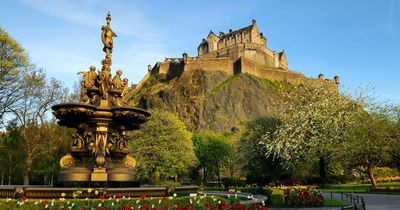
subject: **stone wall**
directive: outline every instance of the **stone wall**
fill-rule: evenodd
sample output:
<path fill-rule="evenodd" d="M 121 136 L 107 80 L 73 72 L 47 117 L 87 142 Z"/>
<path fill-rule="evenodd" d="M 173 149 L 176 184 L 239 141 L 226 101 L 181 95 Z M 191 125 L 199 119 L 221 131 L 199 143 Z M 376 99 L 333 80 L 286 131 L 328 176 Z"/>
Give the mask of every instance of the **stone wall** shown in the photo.
<path fill-rule="evenodd" d="M 247 73 L 261 78 L 266 79 L 273 81 L 286 81 L 292 84 L 298 85 L 303 84 L 315 86 L 332 85 L 336 84 L 336 80 L 315 79 L 306 77 L 302 74 L 298 72 L 284 70 L 264 68 L 246 58 L 242 57 L 236 63 L 237 66 L 240 66 L 240 73 Z"/>
<path fill-rule="evenodd" d="M 185 71 L 202 70 L 206 72 L 221 71 L 225 72 L 229 75 L 245 73 L 273 81 L 286 81 L 295 85 L 304 84 L 318 86 L 327 84 L 329 85 L 338 84 L 338 80 L 327 80 L 323 77 L 316 79 L 306 77 L 300 73 L 281 68 L 268 67 L 271 65 L 261 65 L 253 61 L 259 59 L 267 61 L 274 61 L 279 54 L 275 53 L 270 59 L 269 55 L 253 49 L 254 46 L 247 47 L 242 45 L 245 50 L 242 51 L 234 48 L 230 51 L 224 52 L 219 50 L 219 53 L 228 53 L 233 56 L 237 53 L 244 52 L 244 55 L 235 60 L 227 56 L 221 57 L 210 57 L 212 53 L 207 54 L 207 56 L 195 57 L 186 57 L 180 62 L 158 62 L 151 71 L 154 74 L 159 74 L 162 79 L 170 80 L 179 77 Z"/>
<path fill-rule="evenodd" d="M 235 60 L 241 57 L 245 57 L 262 66 L 270 67 L 272 68 L 276 68 L 280 67 L 287 70 L 287 62 L 286 58 L 283 62 L 279 59 L 279 53 L 273 51 L 261 45 L 252 43 L 245 43 L 243 44 L 239 44 L 228 47 L 201 55 L 198 57 L 203 59 L 208 58 L 219 58 L 228 57 Z"/>
<path fill-rule="evenodd" d="M 229 74 L 233 74 L 233 60 L 229 58 L 209 58 L 207 59 L 187 60 L 184 63 L 184 71 L 198 70 L 199 69 L 206 71 L 215 71 L 220 70 L 218 71 L 223 71 Z"/>

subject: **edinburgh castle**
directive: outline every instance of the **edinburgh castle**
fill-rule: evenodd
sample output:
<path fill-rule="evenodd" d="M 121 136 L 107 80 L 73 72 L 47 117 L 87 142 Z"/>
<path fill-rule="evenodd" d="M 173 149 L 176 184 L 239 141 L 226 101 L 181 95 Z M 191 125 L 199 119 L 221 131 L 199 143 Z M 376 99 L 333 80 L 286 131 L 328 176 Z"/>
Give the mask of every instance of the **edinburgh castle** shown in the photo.
<path fill-rule="evenodd" d="M 218 36 L 214 32 L 210 31 L 206 39 L 202 40 L 197 49 L 198 53 L 198 57 L 191 57 L 184 53 L 181 58 L 166 58 L 161 62 L 157 62 L 153 67 L 149 64 L 148 69 L 150 75 L 158 74 L 165 79 L 169 80 L 180 76 L 185 71 L 197 70 L 200 69 L 204 71 L 224 71 L 231 75 L 236 74 L 245 73 L 273 81 L 286 81 L 293 84 L 308 84 L 312 85 L 331 84 L 339 84 L 339 77 L 335 76 L 332 80 L 325 79 L 323 74 L 318 75 L 316 79 L 306 77 L 301 73 L 289 70 L 288 65 L 288 60 L 284 51 L 280 52 L 273 51 L 267 47 L 267 40 L 263 33 L 259 31 L 255 20 L 252 20 L 251 25 L 234 31 L 230 29 L 228 33 L 219 32 Z"/>

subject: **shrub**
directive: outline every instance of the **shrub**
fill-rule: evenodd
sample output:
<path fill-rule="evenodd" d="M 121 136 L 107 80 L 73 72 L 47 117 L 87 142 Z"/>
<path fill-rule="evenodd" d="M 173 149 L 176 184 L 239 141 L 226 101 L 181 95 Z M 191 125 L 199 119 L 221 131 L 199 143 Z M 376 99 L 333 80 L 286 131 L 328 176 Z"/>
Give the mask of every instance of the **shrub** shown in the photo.
<path fill-rule="evenodd" d="M 278 189 L 274 188 L 273 190 L 272 188 L 271 199 L 271 204 L 275 206 L 283 206 L 281 205 L 285 204 L 285 200 L 284 191 L 282 189 Z"/>
<path fill-rule="evenodd" d="M 289 187 L 284 189 L 284 193 L 285 197 L 286 205 L 291 206 L 302 207 L 300 206 L 311 207 L 318 207 L 323 205 L 323 198 L 322 193 L 318 191 L 315 189 L 305 188 L 301 188 Z"/>
<path fill-rule="evenodd" d="M 398 170 L 387 167 L 375 167 L 373 170 L 373 172 L 374 176 L 378 178 L 393 177 L 399 176 L 400 174 Z"/>

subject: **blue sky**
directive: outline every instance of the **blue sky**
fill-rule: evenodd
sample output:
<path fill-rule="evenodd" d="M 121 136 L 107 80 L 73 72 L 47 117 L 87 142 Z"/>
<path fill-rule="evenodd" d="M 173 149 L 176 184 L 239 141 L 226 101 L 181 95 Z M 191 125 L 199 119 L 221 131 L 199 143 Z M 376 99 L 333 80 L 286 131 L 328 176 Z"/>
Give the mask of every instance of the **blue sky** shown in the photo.
<path fill-rule="evenodd" d="M 314 78 L 321 72 L 329 79 L 339 74 L 343 90 L 356 89 L 361 86 L 374 87 L 377 95 L 394 103 L 400 103 L 400 0 L 321 0 L 239 1 L 129 1 L 116 0 L 112 1 L 92 0 L 11 0 L 1 2 L 0 25 L 22 44 L 35 64 L 46 69 L 48 75 L 63 81 L 65 85 L 71 88 L 78 83 L 79 77 L 76 72 L 87 69 L 91 64 L 99 68 L 104 55 L 100 38 L 101 27 L 105 22 L 105 16 L 109 10 L 112 16 L 111 26 L 118 36 L 114 39 L 113 72 L 121 68 L 124 72 L 123 77 L 128 77 L 132 83 L 138 82 L 147 71 L 147 66 L 168 57 L 180 57 L 183 52 L 187 52 L 191 57 L 197 55 L 196 47 L 211 29 L 215 32 L 233 30 L 250 25 L 253 18 L 257 20 L 257 25 L 267 38 L 269 48 L 278 51 L 285 50 L 289 63 L 289 68 Z"/>

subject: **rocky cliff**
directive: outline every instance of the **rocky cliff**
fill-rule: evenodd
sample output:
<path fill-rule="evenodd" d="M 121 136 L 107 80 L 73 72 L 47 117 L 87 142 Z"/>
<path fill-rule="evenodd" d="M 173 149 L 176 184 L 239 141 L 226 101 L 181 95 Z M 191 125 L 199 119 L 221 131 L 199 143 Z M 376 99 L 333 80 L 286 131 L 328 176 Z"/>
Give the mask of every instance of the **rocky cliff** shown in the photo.
<path fill-rule="evenodd" d="M 284 82 L 273 82 L 250 75 L 246 74 L 229 75 L 223 71 L 217 71 L 207 72 L 200 70 L 193 70 L 191 71 L 185 71 L 180 77 L 169 80 L 163 79 L 161 75 L 152 75 L 147 77 L 145 81 L 135 90 L 135 94 L 131 97 L 130 104 L 136 106 L 147 109 L 155 108 L 167 110 L 176 114 L 187 125 L 190 130 L 211 130 L 219 132 L 226 132 L 241 128 L 244 122 L 263 116 L 275 116 L 279 111 L 281 106 L 280 97 L 280 91 L 291 84 Z"/>

